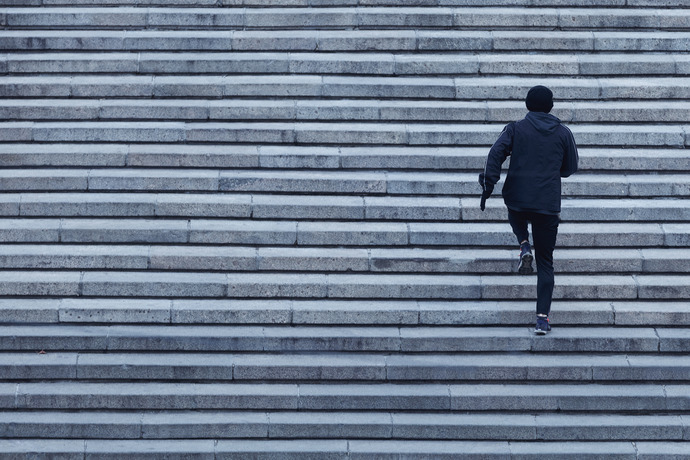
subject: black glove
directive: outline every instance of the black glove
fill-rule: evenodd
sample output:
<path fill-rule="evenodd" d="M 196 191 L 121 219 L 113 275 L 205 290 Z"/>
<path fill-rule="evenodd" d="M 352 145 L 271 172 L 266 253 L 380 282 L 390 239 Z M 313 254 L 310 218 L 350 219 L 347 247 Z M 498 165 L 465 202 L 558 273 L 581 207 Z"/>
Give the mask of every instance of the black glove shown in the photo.
<path fill-rule="evenodd" d="M 490 191 L 484 190 L 482 193 L 481 197 L 480 206 L 481 211 L 484 211 L 485 209 L 486 200 L 491 196 L 492 192 Z"/>
<path fill-rule="evenodd" d="M 479 174 L 478 182 L 482 186 L 483 191 L 481 196 L 480 207 L 481 211 L 484 211 L 485 209 L 486 200 L 490 197 L 493 191 L 494 187 L 492 184 L 485 183 L 485 176 L 483 172 Z"/>

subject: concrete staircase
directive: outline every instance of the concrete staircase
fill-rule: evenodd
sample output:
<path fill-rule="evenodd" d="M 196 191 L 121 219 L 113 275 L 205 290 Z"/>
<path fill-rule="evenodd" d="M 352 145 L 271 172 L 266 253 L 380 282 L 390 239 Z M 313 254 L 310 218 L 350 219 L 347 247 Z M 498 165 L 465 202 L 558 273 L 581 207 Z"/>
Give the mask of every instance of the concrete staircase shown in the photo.
<path fill-rule="evenodd" d="M 690 203 L 690 0 L 0 0 L 0 238 L 0 458 L 389 459 L 690 459 Z M 581 171 L 564 182 L 563 222 L 560 228 L 552 335 L 532 335 L 536 278 L 515 275 L 517 252 L 499 192 L 480 213 L 476 176 L 504 123 L 523 117 L 525 92 L 536 83 L 552 87 L 557 99 L 554 114 L 569 124 L 580 147 Z"/>

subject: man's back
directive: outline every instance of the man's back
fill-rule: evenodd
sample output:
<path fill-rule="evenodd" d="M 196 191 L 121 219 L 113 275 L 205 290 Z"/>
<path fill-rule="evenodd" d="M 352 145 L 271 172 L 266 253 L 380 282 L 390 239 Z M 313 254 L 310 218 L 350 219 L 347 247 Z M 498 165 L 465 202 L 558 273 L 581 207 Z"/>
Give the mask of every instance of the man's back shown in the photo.
<path fill-rule="evenodd" d="M 540 112 L 529 112 L 524 119 L 512 124 L 511 128 L 513 141 L 510 166 L 503 190 L 503 196 L 507 206 L 515 210 L 527 210 L 553 214 L 560 212 L 561 186 L 560 178 L 569 176 L 577 170 L 577 150 L 570 130 L 561 124 L 559 119 L 552 115 Z"/>

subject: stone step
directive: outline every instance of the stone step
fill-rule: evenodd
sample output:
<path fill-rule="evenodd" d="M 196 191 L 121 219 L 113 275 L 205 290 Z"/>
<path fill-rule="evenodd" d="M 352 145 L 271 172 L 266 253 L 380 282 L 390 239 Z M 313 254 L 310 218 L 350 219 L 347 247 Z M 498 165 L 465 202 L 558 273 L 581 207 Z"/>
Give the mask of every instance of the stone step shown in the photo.
<path fill-rule="evenodd" d="M 3 269 L 40 270 L 148 270 L 262 272 L 316 272 L 411 273 L 506 274 L 515 272 L 517 268 L 517 250 L 479 249 L 380 249 L 233 247 L 177 246 L 151 246 L 71 245 L 67 244 L 53 245 L 0 245 L 0 265 Z M 554 265 L 556 273 L 587 274 L 620 273 L 638 274 L 653 273 L 687 273 L 690 269 L 690 249 L 599 249 L 595 251 L 589 249 L 559 249 L 554 256 Z"/>
<path fill-rule="evenodd" d="M 634 199 L 603 199 L 599 200 L 591 199 L 564 199 L 562 203 L 561 221 L 572 222 L 578 221 L 587 222 L 623 221 L 652 222 L 687 221 L 688 216 L 686 212 L 684 200 Z M 492 195 L 496 198 L 489 198 L 486 203 L 486 210 L 481 212 L 479 198 L 461 198 L 462 221 L 507 221 L 508 213 L 504 203 L 500 195 Z"/>
<path fill-rule="evenodd" d="M 319 29 L 437 29 L 462 28 L 499 30 L 503 29 L 570 30 L 592 29 L 598 31 L 613 29 L 687 30 L 690 17 L 690 10 L 682 9 L 559 8 L 489 7 L 479 8 L 457 7 L 386 7 L 266 8 L 199 8 L 75 7 L 61 7 L 43 6 L 38 8 L 6 8 L 3 12 L 4 24 L 7 28 L 98 29 L 120 28 L 125 29 L 206 29 L 212 26 L 214 30 Z"/>
<path fill-rule="evenodd" d="M 107 410 L 113 408 L 124 410 L 196 410 L 233 411 L 237 410 L 286 411 L 465 411 L 479 412 L 492 411 L 535 411 L 546 413 L 559 411 L 596 413 L 627 412 L 644 413 L 688 410 L 690 406 L 689 385 L 633 384 L 621 385 L 540 383 L 510 384 L 371 384 L 271 384 L 249 383 L 167 383 L 157 382 L 135 383 L 85 383 L 70 381 L 59 382 L 21 383 L 12 386 L 1 396 L 13 404 L 3 404 L 4 411 L 13 410 Z M 21 420 L 28 418 L 36 423 L 41 413 L 4 412 L 0 418 L 0 433 L 16 421 L 15 429 L 22 425 Z M 29 431 L 25 436 L 36 437 L 43 435 Z M 13 437 L 22 431 L 7 433 Z"/>
<path fill-rule="evenodd" d="M 510 325 L 531 325 L 534 321 L 534 301 L 427 301 L 369 300 L 365 302 L 354 300 L 282 300 L 264 299 L 242 300 L 157 299 L 123 298 L 112 299 L 86 298 L 29 298 L 25 299 L 0 299 L 0 312 L 5 323 L 105 323 L 212 324 L 255 325 L 259 324 L 312 325 L 483 325 L 487 324 Z M 690 313 L 683 302 L 653 301 L 557 301 L 550 316 L 553 324 L 571 325 L 648 326 L 690 326 Z"/>
<path fill-rule="evenodd" d="M 507 223 L 373 222 L 320 221 L 308 222 L 258 220 L 111 219 L 43 218 L 1 218 L 0 223 L 0 234 L 4 243 L 121 243 L 136 244 L 147 243 L 219 245 L 320 246 L 404 246 L 453 246 L 457 247 L 482 246 L 515 248 L 515 238 Z M 631 248 L 650 247 L 690 247 L 690 224 L 682 223 L 575 223 L 565 222 L 559 226 L 558 248 L 609 247 Z"/>
<path fill-rule="evenodd" d="M 254 325 L 259 324 L 312 325 L 483 325 L 487 324 L 510 325 L 531 325 L 534 321 L 534 301 L 450 301 L 350 300 L 279 300 L 267 299 L 239 300 L 160 299 L 120 298 L 115 299 L 81 298 L 27 298 L 23 299 L 0 299 L 0 310 L 3 321 L 10 323 L 105 323 L 212 324 Z M 690 326 L 690 313 L 683 302 L 653 301 L 560 301 L 555 304 L 550 316 L 553 324 L 572 325 L 647 326 Z"/>
<path fill-rule="evenodd" d="M 570 0 L 566 3 L 560 0 L 406 0 L 405 5 L 410 7 L 419 6 L 464 6 L 499 7 L 519 5 L 526 7 L 561 7 L 565 4 L 575 7 L 587 6 L 592 7 L 624 7 L 628 9 L 650 7 L 664 8 L 673 7 L 690 7 L 690 0 Z M 167 6 L 200 8 L 205 7 L 217 7 L 218 3 L 214 0 L 65 0 L 0 0 L 0 6 L 54 6 L 58 5 L 71 6 L 79 5 L 90 6 Z M 400 6 L 396 0 L 271 0 L 267 4 L 266 0 L 227 0 L 222 4 L 228 7 L 236 7 L 240 6 L 270 8 L 293 7 L 346 7 L 360 6 L 364 7 L 381 6 Z"/>
<path fill-rule="evenodd" d="M 618 327 L 614 328 L 554 326 L 552 333 L 545 337 L 534 335 L 534 326 L 512 327 L 427 327 L 299 326 L 287 327 L 283 326 L 153 325 L 10 325 L 0 328 L 0 350 L 15 352 L 44 350 L 50 353 L 63 351 L 154 352 L 174 351 L 182 352 L 366 352 L 443 353 L 472 352 L 509 352 L 630 353 L 683 353 L 690 344 L 690 328 Z M 173 291 L 170 295 L 180 295 Z"/>
<path fill-rule="evenodd" d="M 690 443 L 679 441 L 610 442 L 558 441 L 553 442 L 479 441 L 360 440 L 344 440 L 323 439 L 315 440 L 187 440 L 105 440 L 95 439 L 81 440 L 51 439 L 0 439 L 0 453 L 9 455 L 34 453 L 59 455 L 63 458 L 117 458 L 123 455 L 153 459 L 193 458 L 202 460 L 254 458 L 264 460 L 279 458 L 287 460 L 312 459 L 348 460 L 378 458 L 383 460 L 397 459 L 401 456 L 411 460 L 427 459 L 431 456 L 438 459 L 455 459 L 480 455 L 482 459 L 489 460 L 527 459 L 532 460 L 552 458 L 555 451 L 560 459 L 595 460 L 603 458 L 613 458 L 621 460 L 673 460 L 686 453 L 690 448 Z"/>
<path fill-rule="evenodd" d="M 394 220 L 449 222 L 507 221 L 507 210 L 497 190 L 493 198 L 487 200 L 485 212 L 480 211 L 478 198 L 466 198 L 430 196 L 365 196 L 313 195 L 306 198 L 302 195 L 167 193 L 56 193 L 0 193 L 0 215 L 7 217 L 167 217 L 216 218 L 296 219 L 396 221 Z M 595 199 L 571 198 L 562 201 L 561 220 L 568 222 L 690 222 L 690 201 L 682 199 Z M 445 182 L 446 190 L 437 193 L 447 193 L 455 184 Z M 669 188 L 679 189 L 679 184 L 668 184 Z M 468 189 L 465 193 L 477 195 Z M 419 189 L 410 190 L 419 193 Z"/>
<path fill-rule="evenodd" d="M 523 101 L 499 101 L 479 102 L 457 101 L 364 100 L 352 99 L 336 100 L 255 100 L 239 99 L 209 100 L 143 100 L 45 99 L 15 99 L 0 101 L 0 117 L 8 121 L 109 121 L 131 120 L 234 121 L 238 120 L 275 121 L 345 121 L 416 122 L 420 121 L 447 122 L 507 122 L 522 118 L 527 111 Z M 615 102 L 571 102 L 559 103 L 551 113 L 566 123 L 683 123 L 690 119 L 690 110 L 685 102 L 673 101 L 619 101 Z"/>
<path fill-rule="evenodd" d="M 8 437 L 45 437 L 74 439 L 95 438 L 135 439 L 244 438 L 310 439 L 363 439 L 535 441 L 619 441 L 636 440 L 681 442 L 688 437 L 683 415 L 540 414 L 536 415 L 506 413 L 479 414 L 433 413 L 429 412 L 413 413 L 383 411 L 371 412 L 334 412 L 326 413 L 302 411 L 258 412 L 223 411 L 197 412 L 180 410 L 154 413 L 144 412 L 88 412 L 80 413 L 58 412 L 12 412 L 3 414 L 2 425 Z"/>
<path fill-rule="evenodd" d="M 575 351 L 567 354 L 493 353 L 438 354 L 399 354 L 391 355 L 367 353 L 290 354 L 270 353 L 255 354 L 181 353 L 89 353 L 49 352 L 45 354 L 12 352 L 0 354 L 0 365 L 6 382 L 1 385 L 0 402 L 5 409 L 22 408 L 19 398 L 34 408 L 63 408 L 71 398 L 88 393 L 93 399 L 73 402 L 77 408 L 123 407 L 146 408 L 146 396 L 161 409 L 174 394 L 179 398 L 199 398 L 200 408 L 224 408 L 223 404 L 238 404 L 226 407 L 250 409 L 259 404 L 275 409 L 361 409 L 376 408 L 399 409 L 433 409 L 422 401 L 412 401 L 413 394 L 434 394 L 438 410 L 449 409 L 454 399 L 481 391 L 500 400 L 502 395 L 518 399 L 504 406 L 516 410 L 515 404 L 531 404 L 534 409 L 540 404 L 574 411 L 573 401 L 594 406 L 586 410 L 601 411 L 615 410 L 609 406 L 595 407 L 606 398 L 629 406 L 617 410 L 630 410 L 633 404 L 648 404 L 631 410 L 681 410 L 688 407 L 687 383 L 666 384 L 669 391 L 664 394 L 661 382 L 686 382 L 690 380 L 690 358 L 685 354 L 582 354 Z M 537 395 L 526 388 L 544 382 L 558 382 L 557 386 L 546 394 Z M 485 382 L 520 382 L 519 386 L 491 384 Z M 120 381 L 143 381 L 148 383 L 114 384 Z M 26 380 L 42 381 L 26 387 Z M 632 381 L 653 383 L 653 385 L 631 384 Z M 336 397 L 342 397 L 341 407 L 337 406 Z M 218 382 L 205 386 L 199 381 Z M 96 380 L 109 383 L 82 383 Z M 542 402 L 534 401 L 535 396 L 544 398 Z M 583 392 L 592 399 L 582 400 Z M 64 380 L 58 384 L 46 380 Z M 254 382 L 278 382 L 258 385 Z M 558 401 L 570 398 L 569 404 Z M 471 410 L 494 410 L 488 407 Z M 448 382 L 422 384 L 418 382 Z M 459 410 L 457 402 L 452 407 Z"/>
<path fill-rule="evenodd" d="M 356 144 L 446 146 L 489 146 L 493 144 L 504 127 L 499 124 L 453 124 L 352 123 L 254 123 L 248 122 L 226 123 L 140 122 L 0 122 L 0 142 L 77 142 L 208 143 L 327 144 L 349 145 Z M 690 128 L 686 125 L 586 125 L 571 125 L 577 144 L 581 146 L 638 147 L 662 147 L 683 148 L 690 145 Z"/>
<path fill-rule="evenodd" d="M 536 281 L 531 277 L 480 275 L 388 274 L 351 274 L 247 273 L 220 273 L 137 271 L 5 271 L 0 273 L 0 295 L 12 296 L 164 297 L 247 298 L 414 299 L 484 300 L 525 299 L 536 299 Z M 685 300 L 690 298 L 690 278 L 682 275 L 612 275 L 608 276 L 586 275 L 563 275 L 558 278 L 553 296 L 555 300 Z"/>
<path fill-rule="evenodd" d="M 133 272 L 107 272 L 5 271 L 0 274 L 0 294 L 8 296 L 52 296 L 143 297 L 271 298 L 392 299 L 456 299 L 460 300 L 515 299 L 531 299 L 536 297 L 536 287 L 533 279 L 528 277 L 477 275 L 375 274 L 315 274 L 273 273 L 269 276 L 257 273 Z M 607 276 L 568 275 L 559 277 L 554 293 L 554 299 L 581 300 L 594 298 L 615 300 L 653 299 L 686 300 L 690 294 L 688 278 L 683 276 L 629 275 Z"/>
<path fill-rule="evenodd" d="M 57 73 L 86 74 L 96 73 L 151 74 L 159 75 L 174 74 L 332 74 L 386 76 L 489 75 L 541 75 L 570 77 L 577 76 L 606 76 L 663 75 L 685 77 L 690 71 L 690 55 L 670 52 L 662 54 L 625 54 L 604 52 L 593 54 L 468 54 L 455 53 L 451 56 L 443 54 L 413 54 L 374 52 L 342 53 L 222 52 L 201 52 L 155 53 L 147 52 L 75 53 L 10 53 L 0 57 L 0 70 L 9 74 L 43 74 Z"/>
<path fill-rule="evenodd" d="M 423 104 L 435 104 L 437 99 L 467 101 L 477 100 L 492 101 L 492 108 L 508 101 L 517 101 L 516 107 L 523 106 L 521 117 L 525 114 L 524 96 L 533 85 L 542 84 L 551 87 L 557 98 L 556 109 L 560 103 L 566 110 L 572 106 L 569 101 L 598 105 L 608 101 L 618 101 L 620 105 L 634 111 L 635 107 L 630 107 L 630 100 L 646 100 L 653 104 L 660 104 L 659 100 L 689 99 L 690 95 L 690 78 L 672 77 L 648 77 L 641 83 L 639 78 L 617 77 L 587 78 L 487 76 L 473 77 L 420 77 L 408 76 L 388 77 L 313 75 L 192 75 L 186 76 L 124 75 L 93 76 L 89 75 L 0 76 L 0 96 L 7 98 L 77 98 L 81 99 L 122 98 L 168 99 L 173 98 L 211 99 L 256 98 L 282 98 L 388 99 L 424 99 Z M 391 104 L 395 101 L 383 101 L 378 104 Z M 142 107 L 152 101 L 140 101 Z M 225 100 L 212 103 L 225 104 Z M 491 112 L 501 111 L 497 108 Z"/>
<path fill-rule="evenodd" d="M 352 169 L 383 169 L 392 170 L 405 169 L 442 171 L 447 170 L 483 170 L 489 148 L 479 147 L 381 147 L 377 146 L 359 147 L 338 147 L 332 146 L 310 147 L 301 146 L 211 145 L 152 144 L 42 144 L 0 143 L 0 164 L 4 167 L 33 167 L 60 166 L 83 167 L 125 167 L 242 168 Z M 578 149 L 580 159 L 579 166 L 580 171 L 605 171 L 609 173 L 623 171 L 690 172 L 690 158 L 683 149 L 601 149 L 582 147 Z M 504 168 L 510 163 L 507 159 Z"/>
<path fill-rule="evenodd" d="M 173 30 L 4 30 L 0 32 L 0 49 L 8 51 L 64 50 L 69 51 L 258 51 L 404 51 L 489 52 L 541 51 L 623 52 L 634 50 L 641 52 L 685 52 L 690 50 L 690 33 L 665 31 L 546 31 L 524 30 L 500 31 L 422 30 L 304 30 L 227 30 L 223 31 Z"/>
<path fill-rule="evenodd" d="M 365 440 L 361 439 L 345 440 L 324 439 L 312 440 L 200 440 L 137 440 L 7 439 L 0 441 L 0 454 L 21 455 L 34 453 L 59 455 L 63 458 L 117 458 L 123 455 L 153 459 L 193 458 L 203 460 L 252 458 L 266 460 L 279 458 L 287 460 L 316 460 L 397 459 L 402 456 L 411 460 L 427 459 L 431 456 L 437 459 L 453 459 L 478 456 L 485 460 L 527 459 L 532 460 L 552 458 L 556 451 L 559 459 L 597 460 L 604 458 L 613 458 L 621 460 L 676 460 L 690 449 L 690 443 L 679 441 L 636 442 L 624 441 L 611 442 L 557 441 L 520 442 L 512 441 L 475 441 Z"/>
<path fill-rule="evenodd" d="M 362 194 L 366 196 L 352 200 L 340 199 L 345 206 L 372 207 L 410 207 L 431 204 L 415 197 L 427 195 L 435 196 L 446 195 L 454 197 L 453 202 L 439 201 L 438 205 L 451 206 L 457 209 L 451 218 L 458 219 L 458 196 L 473 196 L 481 193 L 477 173 L 356 171 L 261 170 L 153 169 L 54 169 L 7 169 L 0 171 L 0 184 L 5 191 L 71 191 L 118 192 L 127 191 L 148 192 L 178 191 L 256 193 L 294 193 L 351 195 Z M 690 174 L 657 175 L 641 174 L 581 174 L 562 180 L 562 193 L 564 197 L 598 197 L 639 198 L 660 197 L 683 198 L 690 196 Z M 268 195 L 256 202 L 265 207 L 283 200 L 294 203 L 294 198 L 281 198 Z M 323 198 L 316 197 L 302 198 L 307 202 L 314 200 L 314 205 L 324 205 Z M 367 210 L 372 213 L 379 212 L 384 219 L 386 214 L 394 214 L 395 210 Z M 496 196 L 500 196 L 503 184 L 502 180 L 495 187 Z M 246 204 L 246 195 L 240 195 L 235 204 Z M 12 203 L 18 194 L 3 195 Z M 682 201 L 672 206 L 684 207 Z M 405 199 L 390 195 L 407 195 Z M 650 207 L 650 203 L 646 201 L 643 206 Z M 135 201 L 146 200 L 145 196 Z"/>

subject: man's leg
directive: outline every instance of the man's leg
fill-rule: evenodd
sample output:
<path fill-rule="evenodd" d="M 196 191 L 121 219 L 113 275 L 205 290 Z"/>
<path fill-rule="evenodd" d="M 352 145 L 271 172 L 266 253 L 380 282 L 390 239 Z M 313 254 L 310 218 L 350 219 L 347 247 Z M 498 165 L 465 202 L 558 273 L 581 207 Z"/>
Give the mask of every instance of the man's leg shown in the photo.
<path fill-rule="evenodd" d="M 525 242 L 529 240 L 528 224 L 528 220 L 526 216 L 526 213 L 518 212 L 508 209 L 508 216 L 509 222 L 512 228 L 513 232 L 516 236 L 520 245 Z"/>
<path fill-rule="evenodd" d="M 509 221 L 520 246 L 520 252 L 518 268 L 518 273 L 524 275 L 531 274 L 533 271 L 532 263 L 534 258 L 531 251 L 531 247 L 529 243 L 528 220 L 528 213 L 519 212 L 513 211 L 509 209 Z"/>
<path fill-rule="evenodd" d="M 532 220 L 532 228 L 534 245 L 536 254 L 537 276 L 537 316 L 548 316 L 550 312 L 554 285 L 553 252 L 555 247 L 559 222 L 559 217 L 555 215 L 546 215 L 534 214 Z"/>

